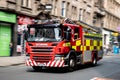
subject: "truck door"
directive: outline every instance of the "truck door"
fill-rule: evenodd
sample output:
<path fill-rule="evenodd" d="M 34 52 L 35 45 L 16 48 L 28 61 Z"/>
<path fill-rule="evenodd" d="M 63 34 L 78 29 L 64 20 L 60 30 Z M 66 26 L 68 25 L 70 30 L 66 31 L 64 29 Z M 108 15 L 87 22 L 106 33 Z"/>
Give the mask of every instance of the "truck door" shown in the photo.
<path fill-rule="evenodd" d="M 81 40 L 80 37 L 80 28 L 79 27 L 75 27 L 74 30 L 74 35 L 73 39 L 74 37 L 73 41 L 74 40 L 72 44 L 72 49 L 74 49 L 76 51 L 80 51 Z"/>

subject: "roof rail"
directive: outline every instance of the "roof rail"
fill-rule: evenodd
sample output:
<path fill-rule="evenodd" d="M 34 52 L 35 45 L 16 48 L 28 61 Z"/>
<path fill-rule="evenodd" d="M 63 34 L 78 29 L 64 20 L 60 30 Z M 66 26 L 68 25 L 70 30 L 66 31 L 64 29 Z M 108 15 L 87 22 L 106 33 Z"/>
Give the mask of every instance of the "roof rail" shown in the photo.
<path fill-rule="evenodd" d="M 42 20 L 35 20 L 33 21 L 37 24 L 52 24 L 63 23 L 61 24 L 65 23 L 72 24 L 77 24 L 75 22 L 68 18 L 64 19 L 60 19 L 62 20 L 58 19 L 54 19 Z"/>
<path fill-rule="evenodd" d="M 100 33 L 101 31 L 101 29 L 97 27 L 93 26 L 90 25 L 82 21 L 76 21 L 76 24 L 79 25 L 80 25 L 84 28 L 86 28 L 92 30 L 92 31 Z"/>
<path fill-rule="evenodd" d="M 64 23 L 75 24 L 76 24 L 74 21 L 68 18 L 66 18 L 65 20 L 64 18 Z"/>
<path fill-rule="evenodd" d="M 33 21 L 37 24 L 55 24 L 60 23 L 60 20 L 50 19 L 48 20 L 35 20 Z"/>
<path fill-rule="evenodd" d="M 86 28 L 92 30 L 92 31 L 100 33 L 101 32 L 100 28 L 93 26 L 90 25 L 82 21 L 75 21 L 68 18 L 63 19 L 59 20 L 61 19 L 55 19 L 41 20 L 35 20 L 33 21 L 37 24 L 65 24 L 63 23 L 73 24 L 80 25 L 84 28 Z"/>

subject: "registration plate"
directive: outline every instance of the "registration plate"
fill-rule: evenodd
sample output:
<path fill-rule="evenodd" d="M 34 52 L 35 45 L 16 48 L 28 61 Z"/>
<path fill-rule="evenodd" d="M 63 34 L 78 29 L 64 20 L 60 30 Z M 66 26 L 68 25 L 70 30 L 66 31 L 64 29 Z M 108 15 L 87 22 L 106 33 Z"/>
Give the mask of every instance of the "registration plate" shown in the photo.
<path fill-rule="evenodd" d="M 38 63 L 38 66 L 46 66 L 46 63 Z"/>

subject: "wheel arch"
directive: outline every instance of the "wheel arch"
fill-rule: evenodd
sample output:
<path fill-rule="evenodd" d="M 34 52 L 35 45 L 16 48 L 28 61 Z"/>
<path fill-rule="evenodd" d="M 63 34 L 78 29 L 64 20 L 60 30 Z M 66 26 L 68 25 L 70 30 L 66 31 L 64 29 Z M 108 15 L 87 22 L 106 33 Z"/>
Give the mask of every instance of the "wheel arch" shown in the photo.
<path fill-rule="evenodd" d="M 77 54 L 76 54 L 75 50 L 72 49 L 72 51 L 71 49 L 66 57 L 68 60 L 71 55 L 72 55 L 76 58 L 75 59 L 77 58 Z"/>
<path fill-rule="evenodd" d="M 98 51 L 92 51 L 92 59 L 93 61 L 94 57 L 98 59 Z"/>

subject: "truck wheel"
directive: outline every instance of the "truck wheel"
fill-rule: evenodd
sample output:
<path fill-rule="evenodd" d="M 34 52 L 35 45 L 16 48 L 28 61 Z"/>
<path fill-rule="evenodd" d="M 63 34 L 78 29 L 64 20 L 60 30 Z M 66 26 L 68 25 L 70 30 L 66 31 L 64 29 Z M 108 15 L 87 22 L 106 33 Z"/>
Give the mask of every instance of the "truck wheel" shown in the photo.
<path fill-rule="evenodd" d="M 97 65 L 97 57 L 94 56 L 93 58 L 92 65 L 95 66 Z"/>
<path fill-rule="evenodd" d="M 75 58 L 72 54 L 69 58 L 68 66 L 68 70 L 71 71 L 73 71 L 75 67 L 76 64 L 75 59 Z"/>
<path fill-rule="evenodd" d="M 35 71 L 39 71 L 43 68 L 42 67 L 36 66 L 32 66 L 32 67 Z"/>

